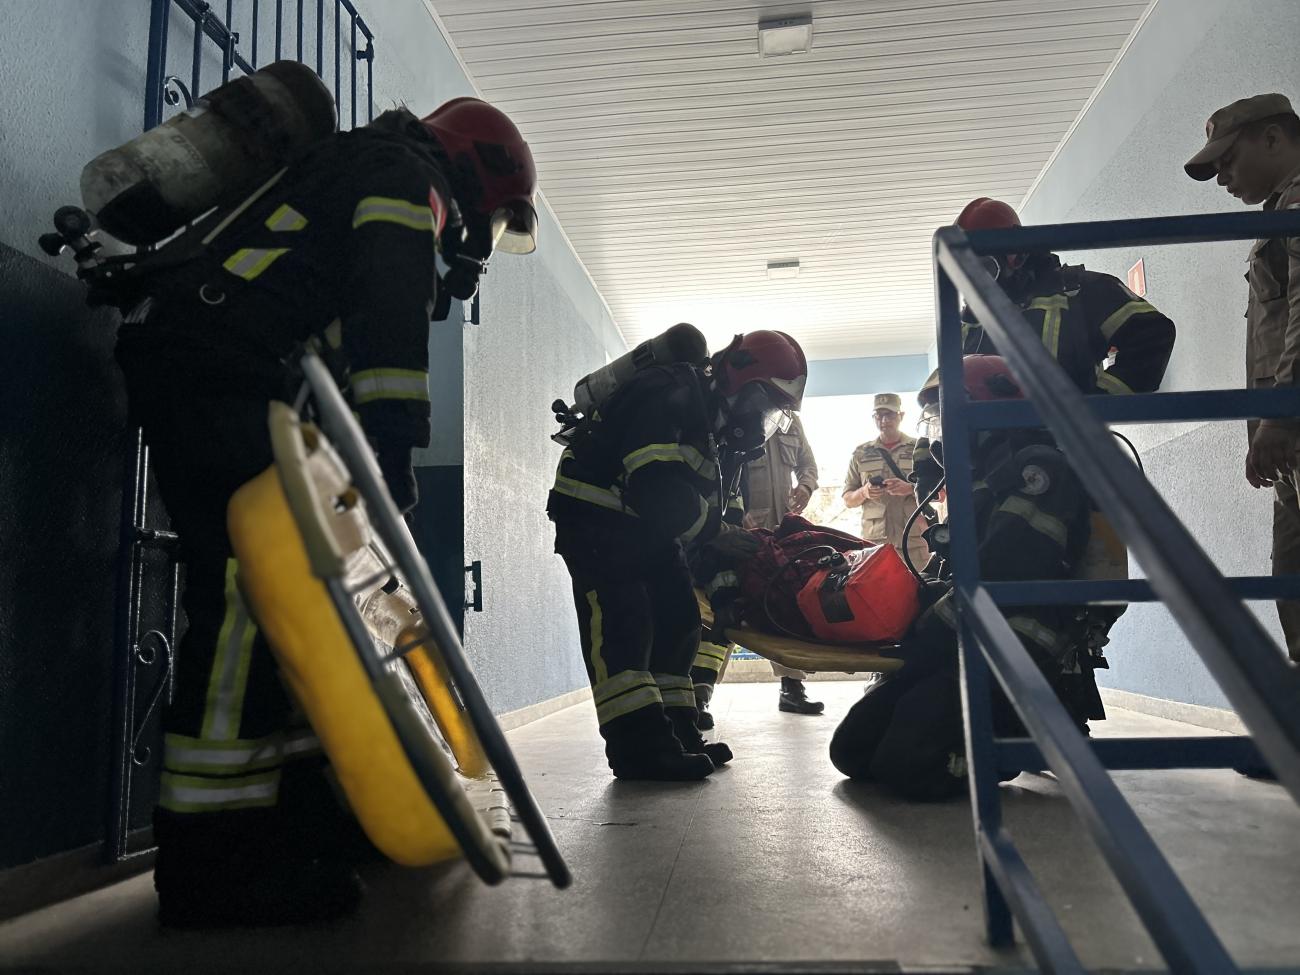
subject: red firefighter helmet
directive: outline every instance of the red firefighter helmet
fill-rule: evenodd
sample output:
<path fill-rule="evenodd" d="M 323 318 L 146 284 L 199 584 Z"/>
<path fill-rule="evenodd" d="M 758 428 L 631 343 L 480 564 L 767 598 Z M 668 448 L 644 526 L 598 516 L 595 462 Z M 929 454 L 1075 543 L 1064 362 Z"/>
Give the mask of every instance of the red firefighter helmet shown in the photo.
<path fill-rule="evenodd" d="M 514 124 L 503 112 L 481 99 L 470 97 L 458 97 L 445 103 L 420 121 L 446 152 L 456 172 L 451 174 L 459 203 L 468 221 L 474 216 L 488 221 L 495 248 L 508 253 L 527 254 L 536 249 L 537 220 L 534 200 L 537 178 L 532 153 Z"/>
<path fill-rule="evenodd" d="M 774 406 L 784 410 L 799 410 L 807 378 L 807 361 L 801 348 L 793 338 L 781 331 L 757 330 L 736 337 L 728 348 L 721 353 L 714 370 L 718 388 L 726 398 L 732 399 L 747 385 L 757 383 L 767 388 Z"/>
<path fill-rule="evenodd" d="M 1014 208 L 1004 202 L 986 197 L 979 197 L 968 203 L 957 217 L 956 225 L 967 232 L 979 230 L 1004 229 L 1022 226 L 1021 222 Z M 1010 270 L 1014 270 L 1023 264 L 1025 257 L 1020 254 L 1006 255 L 1006 267 Z"/>
<path fill-rule="evenodd" d="M 963 373 L 964 385 L 968 398 L 974 401 L 981 401 L 1023 398 L 1023 391 L 1004 360 L 1001 356 L 989 354 L 972 354 L 963 357 Z M 922 421 L 936 421 L 938 416 L 940 376 L 937 369 L 930 374 L 918 394 L 918 402 L 922 409 Z"/>
<path fill-rule="evenodd" d="M 799 344 L 790 336 L 779 331 L 757 330 L 736 337 L 726 349 L 714 357 L 714 377 L 717 388 L 723 397 L 724 426 L 731 430 L 730 442 L 744 441 L 746 448 L 759 447 L 779 429 L 787 429 L 794 413 L 800 408 L 807 379 L 807 361 Z"/>

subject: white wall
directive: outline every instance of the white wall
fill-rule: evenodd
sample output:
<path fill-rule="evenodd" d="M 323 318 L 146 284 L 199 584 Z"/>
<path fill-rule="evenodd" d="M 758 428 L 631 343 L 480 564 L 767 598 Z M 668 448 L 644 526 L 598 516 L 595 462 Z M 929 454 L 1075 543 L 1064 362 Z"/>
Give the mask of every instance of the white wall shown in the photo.
<path fill-rule="evenodd" d="M 1239 210 L 1239 205 L 1214 184 L 1191 181 L 1181 165 L 1204 144 L 1204 121 L 1215 110 L 1242 96 L 1279 90 L 1300 104 L 1300 4 L 1290 0 L 1158 0 L 1098 95 L 1021 209 L 1026 224 Z M 1244 480 L 1245 424 L 1233 423 L 1166 424 L 1128 431 L 1140 448 L 1151 480 L 1226 575 L 1269 574 L 1271 495 L 1251 489 Z M 1139 256 L 1145 259 L 1149 299 L 1176 322 L 1179 336 L 1163 389 L 1241 388 L 1244 384 L 1245 259 L 1249 242 L 1087 252 L 1067 257 L 1121 277 Z M 1110 655 L 1114 669 L 1101 677 L 1113 687 L 1194 704 L 1225 706 L 1226 700 L 1166 612 L 1158 606 L 1133 606 L 1116 627 Z M 1271 604 L 1251 604 L 1278 640 L 1281 634 Z"/>

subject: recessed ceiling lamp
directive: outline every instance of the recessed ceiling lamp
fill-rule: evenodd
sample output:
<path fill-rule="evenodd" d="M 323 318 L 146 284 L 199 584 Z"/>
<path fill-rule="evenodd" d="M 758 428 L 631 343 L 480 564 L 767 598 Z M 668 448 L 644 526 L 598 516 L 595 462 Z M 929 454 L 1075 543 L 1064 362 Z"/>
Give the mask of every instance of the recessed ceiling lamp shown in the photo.
<path fill-rule="evenodd" d="M 758 29 L 759 53 L 762 58 L 808 53 L 811 49 L 813 36 L 812 16 L 808 15 L 759 20 Z"/>
<path fill-rule="evenodd" d="M 788 259 L 786 260 L 771 260 L 767 262 L 767 274 L 770 279 L 789 279 L 798 277 L 800 270 L 800 259 Z"/>

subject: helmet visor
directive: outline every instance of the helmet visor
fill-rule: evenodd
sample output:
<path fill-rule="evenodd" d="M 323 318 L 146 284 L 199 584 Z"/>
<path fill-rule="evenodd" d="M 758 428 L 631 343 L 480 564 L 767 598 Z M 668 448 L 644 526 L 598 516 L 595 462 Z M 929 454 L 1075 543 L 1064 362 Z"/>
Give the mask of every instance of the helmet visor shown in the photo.
<path fill-rule="evenodd" d="M 516 201 L 497 208 L 492 214 L 491 225 L 494 250 L 514 254 L 530 254 L 536 249 L 537 219 L 535 209 L 525 201 Z"/>
<path fill-rule="evenodd" d="M 752 382 L 745 385 L 735 397 L 728 411 L 730 426 L 747 431 L 746 440 L 761 435 L 761 441 L 751 446 L 760 446 L 778 432 L 786 432 L 794 420 L 790 411 L 774 402 L 774 392 L 761 382 Z"/>

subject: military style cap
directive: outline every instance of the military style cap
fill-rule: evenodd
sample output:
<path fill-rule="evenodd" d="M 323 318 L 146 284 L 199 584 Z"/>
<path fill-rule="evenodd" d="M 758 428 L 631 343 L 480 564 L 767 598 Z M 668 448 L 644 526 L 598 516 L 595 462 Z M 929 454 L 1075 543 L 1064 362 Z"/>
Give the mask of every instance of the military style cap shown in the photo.
<path fill-rule="evenodd" d="M 1207 144 L 1185 164 L 1185 172 L 1195 180 L 1204 181 L 1214 178 L 1217 173 L 1215 163 L 1234 143 L 1242 127 L 1250 123 L 1278 115 L 1295 114 L 1290 102 L 1285 95 L 1275 93 L 1257 95 L 1236 101 L 1212 114 L 1206 124 Z"/>
<path fill-rule="evenodd" d="M 885 410 L 896 412 L 901 411 L 902 403 L 901 398 L 898 394 L 890 393 L 881 393 L 875 395 L 874 402 L 873 413 Z"/>

